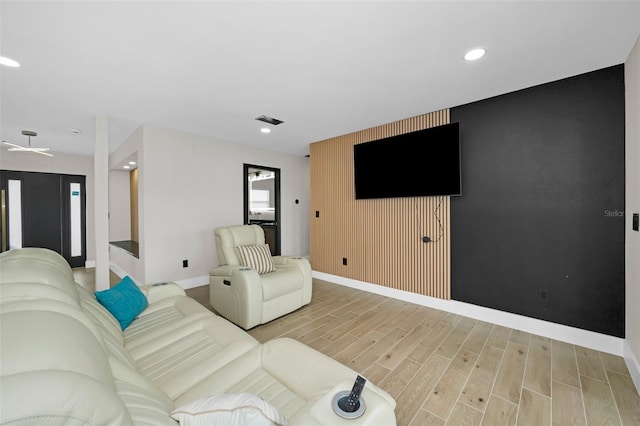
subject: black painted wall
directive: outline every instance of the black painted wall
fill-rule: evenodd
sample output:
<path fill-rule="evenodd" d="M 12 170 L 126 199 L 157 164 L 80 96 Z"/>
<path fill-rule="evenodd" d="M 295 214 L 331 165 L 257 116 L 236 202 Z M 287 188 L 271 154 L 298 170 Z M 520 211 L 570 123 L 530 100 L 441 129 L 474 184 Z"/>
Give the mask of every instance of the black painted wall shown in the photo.
<path fill-rule="evenodd" d="M 452 270 L 452 299 L 620 337 L 624 337 L 624 189 L 624 65 L 619 65 L 450 109 L 451 121 L 460 123 L 462 167 L 462 196 L 451 198 Z"/>

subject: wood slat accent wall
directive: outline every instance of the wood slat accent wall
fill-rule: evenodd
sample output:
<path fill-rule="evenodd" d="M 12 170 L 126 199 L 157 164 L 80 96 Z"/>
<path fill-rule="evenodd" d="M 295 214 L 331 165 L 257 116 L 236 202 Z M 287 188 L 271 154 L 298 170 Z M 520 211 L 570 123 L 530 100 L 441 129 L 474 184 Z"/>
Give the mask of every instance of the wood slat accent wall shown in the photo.
<path fill-rule="evenodd" d="M 311 218 L 311 262 L 313 270 L 406 291 L 450 300 L 450 197 L 421 197 L 359 200 L 355 199 L 353 168 L 353 145 L 449 123 L 449 110 L 447 109 L 310 144 Z M 436 242 L 423 243 L 421 238 L 426 235 Z M 347 258 L 347 265 L 343 265 L 343 258 Z M 429 147 L 425 145 L 425 150 L 428 156 Z"/>

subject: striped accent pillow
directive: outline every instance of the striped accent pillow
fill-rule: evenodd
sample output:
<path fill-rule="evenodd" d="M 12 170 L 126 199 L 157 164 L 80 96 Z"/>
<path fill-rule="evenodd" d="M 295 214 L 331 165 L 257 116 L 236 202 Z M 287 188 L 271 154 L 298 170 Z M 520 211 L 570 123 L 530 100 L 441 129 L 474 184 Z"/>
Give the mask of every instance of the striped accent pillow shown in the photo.
<path fill-rule="evenodd" d="M 272 272 L 276 270 L 273 264 L 271 253 L 268 244 L 263 244 L 261 245 L 239 246 L 237 247 L 242 265 L 256 270 L 260 274 Z"/>

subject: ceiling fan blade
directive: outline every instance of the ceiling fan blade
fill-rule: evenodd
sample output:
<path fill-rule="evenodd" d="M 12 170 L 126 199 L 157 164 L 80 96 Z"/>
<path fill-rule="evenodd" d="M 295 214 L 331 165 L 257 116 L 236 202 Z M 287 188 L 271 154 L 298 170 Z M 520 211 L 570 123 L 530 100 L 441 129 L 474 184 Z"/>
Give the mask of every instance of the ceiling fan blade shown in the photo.
<path fill-rule="evenodd" d="M 7 142 L 8 141 L 4 141 L 4 144 L 11 146 L 13 148 L 9 148 L 9 151 L 24 152 L 31 152 L 47 156 L 52 156 L 54 155 L 43 151 L 47 151 L 51 148 L 35 148 L 25 147 Z"/>
<path fill-rule="evenodd" d="M 37 150 L 35 150 L 31 149 L 30 151 L 35 153 L 51 157 L 53 157 L 53 154 L 52 154 L 45 152 Z"/>
<path fill-rule="evenodd" d="M 23 147 L 12 143 L 6 142 L 8 141 L 3 141 L 3 143 L 13 147 L 15 147 L 12 149 L 21 150 L 26 149 Z"/>

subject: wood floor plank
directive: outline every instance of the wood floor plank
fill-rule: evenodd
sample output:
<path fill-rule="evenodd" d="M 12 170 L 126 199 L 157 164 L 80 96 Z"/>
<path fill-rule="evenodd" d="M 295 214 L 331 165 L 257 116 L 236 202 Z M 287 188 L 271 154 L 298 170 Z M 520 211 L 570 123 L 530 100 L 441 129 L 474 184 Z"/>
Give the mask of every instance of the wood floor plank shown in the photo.
<path fill-rule="evenodd" d="M 598 353 L 602 361 L 604 367 L 606 371 L 610 371 L 615 373 L 622 374 L 629 376 L 630 374 L 623 357 L 601 352 Z"/>
<path fill-rule="evenodd" d="M 366 320 L 353 326 L 353 328 L 348 332 L 359 335 L 367 333 L 375 329 L 390 318 L 398 314 L 398 309 L 390 303 L 382 303 L 373 308 L 366 313 Z"/>
<path fill-rule="evenodd" d="M 344 321 L 328 332 L 323 336 L 327 339 L 332 341 L 336 340 L 341 337 L 345 334 L 350 333 L 352 330 L 365 323 L 372 317 L 376 315 L 374 311 L 368 311 L 360 315 L 356 315 L 352 320 Z"/>
<path fill-rule="evenodd" d="M 397 324 L 397 327 L 410 331 L 420 324 L 429 328 L 433 328 L 445 315 L 443 311 L 438 311 L 428 307 L 420 306 L 418 310 L 404 320 Z"/>
<path fill-rule="evenodd" d="M 486 343 L 491 332 L 493 328 L 492 324 L 482 321 L 477 321 L 472 330 L 471 330 L 467 339 L 463 344 L 462 349 L 465 350 L 480 354 Z"/>
<path fill-rule="evenodd" d="M 552 340 L 552 380 L 571 386 L 579 388 L 580 387 L 575 350 L 573 345 L 556 340 Z"/>
<path fill-rule="evenodd" d="M 392 330 L 386 335 L 354 357 L 354 358 L 345 364 L 349 367 L 357 371 L 362 371 L 372 364 L 376 362 L 382 358 L 384 354 L 388 352 L 399 341 L 403 339 L 407 332 L 404 330 L 397 328 Z"/>
<path fill-rule="evenodd" d="M 477 426 L 481 424 L 483 413 L 462 403 L 457 402 L 453 410 L 446 423 L 446 425 L 453 426 Z"/>
<path fill-rule="evenodd" d="M 436 385 L 434 389 L 426 400 L 423 409 L 443 419 L 447 419 L 455 404 L 477 359 L 478 355 L 474 353 L 465 351 L 460 351 L 452 361 L 443 375 Z"/>
<path fill-rule="evenodd" d="M 300 316 L 296 317 L 292 316 L 285 321 L 279 321 L 271 322 L 267 324 L 259 326 L 248 331 L 249 334 L 261 342 L 265 342 L 274 338 L 279 337 L 299 327 L 303 326 L 309 322 L 309 318 Z"/>
<path fill-rule="evenodd" d="M 498 397 L 492 395 L 490 399 L 482 421 L 481 425 L 486 426 L 510 426 L 516 424 L 518 408 L 517 405 Z"/>
<path fill-rule="evenodd" d="M 550 398 L 527 389 L 523 389 L 519 406 L 517 425 L 520 426 L 549 426 L 551 423 L 551 402 Z"/>
<path fill-rule="evenodd" d="M 384 298 L 376 294 L 370 293 L 364 293 L 363 295 L 350 303 L 346 304 L 335 309 L 328 312 L 336 316 L 341 316 L 349 312 L 361 314 L 383 302 Z"/>
<path fill-rule="evenodd" d="M 399 324 L 403 322 L 406 318 L 414 313 L 418 310 L 419 306 L 411 303 L 406 302 L 400 308 L 395 315 L 389 316 L 381 323 L 376 327 L 376 330 L 384 334 L 389 333 L 393 328 L 398 328 Z"/>
<path fill-rule="evenodd" d="M 606 383 L 581 374 L 580 378 L 582 386 L 582 390 L 587 424 L 592 425 L 622 425 L 616 406 L 610 386 Z"/>
<path fill-rule="evenodd" d="M 439 322 L 436 326 L 414 350 L 407 357 L 421 364 L 425 362 L 436 350 L 447 337 L 453 328 L 451 324 L 443 322 Z"/>
<path fill-rule="evenodd" d="M 586 420 L 584 416 L 584 408 L 582 395 L 580 389 L 554 380 L 552 383 L 552 425 L 557 426 L 563 426 L 570 425 L 581 426 L 586 425 Z"/>
<path fill-rule="evenodd" d="M 504 350 L 509 339 L 511 333 L 511 329 L 498 325 L 494 325 L 493 329 L 490 334 L 488 340 L 486 344 L 497 347 Z"/>
<path fill-rule="evenodd" d="M 294 329 L 282 336 L 287 337 L 301 341 L 305 343 L 312 341 L 322 336 L 328 331 L 333 329 L 337 324 L 341 324 L 345 321 L 350 321 L 357 317 L 357 314 L 348 313 L 343 317 L 338 318 L 332 315 L 326 315 L 320 318 L 313 320 L 302 326 Z"/>
<path fill-rule="evenodd" d="M 425 339 L 425 337 L 431 333 L 432 329 L 419 324 L 414 329 L 407 333 L 403 339 L 402 339 L 381 357 L 381 359 L 377 362 L 381 365 L 391 370 L 397 367 L 402 360 L 405 359 L 408 354 L 413 351 L 418 344 Z M 397 329 L 406 330 L 405 328 L 400 327 Z"/>
<path fill-rule="evenodd" d="M 605 382 L 607 381 L 606 375 L 604 369 L 601 359 L 597 351 L 580 346 L 575 346 L 576 355 L 579 375 L 586 376 Z"/>
<path fill-rule="evenodd" d="M 441 426 L 445 425 L 445 421 L 429 413 L 424 410 L 419 410 L 418 412 L 409 424 L 409 426 Z"/>
<path fill-rule="evenodd" d="M 311 343 L 314 347 L 330 357 L 335 357 L 336 354 L 345 349 L 356 341 L 358 337 L 351 334 L 346 334 L 334 341 L 331 341 L 323 337 L 317 340 L 322 340 L 323 344 L 321 345 L 315 346 L 315 341 Z"/>
<path fill-rule="evenodd" d="M 629 375 L 621 374 L 610 371 L 608 375 L 610 385 L 623 425 L 640 425 L 640 398 L 632 380 Z"/>
<path fill-rule="evenodd" d="M 452 360 L 459 351 L 469 335 L 475 323 L 474 320 L 466 318 L 458 321 L 458 323 L 444 341 L 439 346 L 437 349 L 438 354 Z"/>
<path fill-rule="evenodd" d="M 482 412 L 484 412 L 488 403 L 493 385 L 501 362 L 503 357 L 504 351 L 494 346 L 485 346 L 474 366 L 468 380 L 459 397 L 462 402 Z"/>
<path fill-rule="evenodd" d="M 392 371 L 383 367 L 376 363 L 373 363 L 360 373 L 370 382 L 378 384 L 382 382 L 387 375 Z"/>
<path fill-rule="evenodd" d="M 511 333 L 509 340 L 510 341 L 526 346 L 530 345 L 529 344 L 530 338 L 531 335 L 528 333 L 520 330 L 516 330 L 514 329 Z"/>
<path fill-rule="evenodd" d="M 501 363 L 493 390 L 493 394 L 515 404 L 519 403 L 528 348 L 525 346 L 510 341 L 507 343 L 502 363 Z"/>
<path fill-rule="evenodd" d="M 424 404 L 426 396 L 430 394 L 432 390 L 450 363 L 449 359 L 434 355 L 423 365 L 412 380 L 407 385 L 397 398 L 396 415 L 398 425 L 408 425 Z"/>
<path fill-rule="evenodd" d="M 460 320 L 462 320 L 463 316 L 453 313 L 449 312 L 444 315 L 441 321 L 447 323 L 451 324 L 454 328 L 457 325 Z"/>
<path fill-rule="evenodd" d="M 379 383 L 380 387 L 386 390 L 392 397 L 396 398 L 400 393 L 415 376 L 422 366 L 422 365 L 415 362 L 409 359 L 405 359 L 394 369 Z"/>
<path fill-rule="evenodd" d="M 372 331 L 359 338 L 351 339 L 351 343 L 342 350 L 331 357 L 346 365 L 352 360 L 364 352 L 384 337 L 385 336 L 376 331 Z"/>
<path fill-rule="evenodd" d="M 527 361 L 523 386 L 529 389 L 548 397 L 551 397 L 551 353 L 549 341 L 547 342 L 535 339 L 531 339 Z"/>

